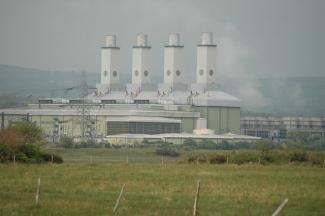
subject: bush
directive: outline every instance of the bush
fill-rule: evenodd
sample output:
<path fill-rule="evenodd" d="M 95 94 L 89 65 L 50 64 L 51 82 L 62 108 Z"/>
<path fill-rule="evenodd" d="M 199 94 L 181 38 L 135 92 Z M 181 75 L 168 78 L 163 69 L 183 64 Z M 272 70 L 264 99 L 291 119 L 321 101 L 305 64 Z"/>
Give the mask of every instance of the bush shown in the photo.
<path fill-rule="evenodd" d="M 52 160 L 52 155 L 53 157 L 53 163 L 63 163 L 63 161 L 62 157 L 54 154 L 46 153 L 42 153 L 42 156 L 43 160 L 47 162 L 51 162 Z"/>
<path fill-rule="evenodd" d="M 209 160 L 207 156 L 208 155 L 202 154 L 198 154 L 194 155 L 191 155 L 187 157 L 187 162 L 190 163 L 207 163 Z"/>
<path fill-rule="evenodd" d="M 186 138 L 181 146 L 181 148 L 183 148 L 185 150 L 190 151 L 194 149 L 197 149 L 198 145 L 197 144 L 194 140 L 190 138 Z"/>
<path fill-rule="evenodd" d="M 307 159 L 307 154 L 306 150 L 302 149 L 294 149 L 289 152 L 289 160 L 292 162 L 303 162 L 307 161 L 308 157 Z"/>
<path fill-rule="evenodd" d="M 19 162 L 25 163 L 29 162 L 29 158 L 22 152 L 18 152 L 16 155 L 16 156 L 15 160 Z M 14 158 L 10 159 L 13 160 L 13 159 Z"/>
<path fill-rule="evenodd" d="M 10 148 L 6 145 L 0 144 L 0 162 L 4 162 L 9 160 L 11 153 L 11 152 Z"/>
<path fill-rule="evenodd" d="M 171 143 L 164 142 L 162 143 L 157 147 L 156 152 L 157 155 L 165 156 L 176 157 L 180 156 L 180 153 L 176 150 L 175 146 Z"/>
<path fill-rule="evenodd" d="M 70 137 L 65 136 L 60 138 L 60 142 L 59 145 L 64 148 L 72 148 L 73 146 L 73 139 Z"/>
<path fill-rule="evenodd" d="M 227 156 L 223 155 L 216 154 L 214 155 L 209 156 L 209 159 L 208 157 L 210 164 L 223 164 L 227 162 Z"/>
<path fill-rule="evenodd" d="M 43 161 L 42 155 L 40 151 L 40 148 L 37 146 L 29 144 L 22 146 L 20 150 L 22 153 L 26 155 L 26 157 L 31 161 L 29 162 L 34 162 L 39 163 Z"/>
<path fill-rule="evenodd" d="M 198 148 L 199 149 L 217 149 L 217 144 L 213 141 L 207 139 L 203 139 L 200 143 L 199 141 Z"/>
<path fill-rule="evenodd" d="M 316 153 L 309 153 L 308 156 L 308 160 L 311 164 L 316 165 L 323 165 L 325 157 L 324 152 L 318 152 Z"/>
<path fill-rule="evenodd" d="M 234 154 L 232 158 L 232 162 L 239 165 L 247 163 L 254 163 L 258 162 L 258 157 L 256 153 L 250 152 L 242 152 Z"/>

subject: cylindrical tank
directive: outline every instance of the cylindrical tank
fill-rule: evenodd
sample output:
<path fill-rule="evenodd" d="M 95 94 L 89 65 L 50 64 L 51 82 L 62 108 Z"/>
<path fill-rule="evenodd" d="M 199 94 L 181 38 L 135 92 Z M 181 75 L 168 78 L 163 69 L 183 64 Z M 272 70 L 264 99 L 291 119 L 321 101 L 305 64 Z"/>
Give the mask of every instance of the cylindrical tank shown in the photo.
<path fill-rule="evenodd" d="M 204 32 L 203 34 L 202 32 L 201 40 L 201 44 L 204 45 L 212 45 L 213 43 L 213 33 L 211 32 Z"/>
<path fill-rule="evenodd" d="M 136 45 L 139 46 L 147 46 L 147 35 L 145 34 L 138 34 L 136 38 Z"/>
<path fill-rule="evenodd" d="M 180 42 L 180 35 L 177 33 L 170 33 L 169 36 L 169 41 L 168 45 L 173 46 L 179 46 Z"/>
<path fill-rule="evenodd" d="M 107 35 L 106 38 L 106 47 L 116 47 L 116 35 Z"/>

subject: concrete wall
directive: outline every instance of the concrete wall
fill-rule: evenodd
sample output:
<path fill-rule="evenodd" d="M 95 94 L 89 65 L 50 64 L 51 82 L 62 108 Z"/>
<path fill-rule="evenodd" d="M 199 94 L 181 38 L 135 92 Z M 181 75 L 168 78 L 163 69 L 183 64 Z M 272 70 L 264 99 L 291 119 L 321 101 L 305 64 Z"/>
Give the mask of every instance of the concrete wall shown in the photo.
<path fill-rule="evenodd" d="M 229 132 L 237 134 L 240 134 L 240 108 L 226 107 L 193 107 L 193 111 L 196 111 L 201 113 L 201 117 L 207 119 L 207 128 L 214 130 L 216 134 L 221 134 Z"/>
<path fill-rule="evenodd" d="M 207 128 L 214 130 L 216 134 L 220 134 L 229 132 L 237 134 L 240 134 L 240 108 L 220 107 L 192 107 L 192 111 L 200 112 L 200 118 L 207 118 Z M 35 115 L 33 116 L 29 116 L 29 120 L 42 128 L 47 136 L 53 136 L 53 134 L 57 134 L 57 136 L 63 136 L 80 137 L 82 134 L 82 115 Z M 94 137 L 95 136 L 102 137 L 106 136 L 106 123 L 110 116 L 102 115 L 92 115 L 87 122 L 90 122 L 90 129 Z M 197 118 L 191 117 L 177 118 L 182 121 L 181 132 L 192 133 L 196 126 L 196 122 Z M 4 126 L 7 127 L 18 122 L 25 121 L 27 120 L 27 115 L 22 115 L 4 114 Z"/>

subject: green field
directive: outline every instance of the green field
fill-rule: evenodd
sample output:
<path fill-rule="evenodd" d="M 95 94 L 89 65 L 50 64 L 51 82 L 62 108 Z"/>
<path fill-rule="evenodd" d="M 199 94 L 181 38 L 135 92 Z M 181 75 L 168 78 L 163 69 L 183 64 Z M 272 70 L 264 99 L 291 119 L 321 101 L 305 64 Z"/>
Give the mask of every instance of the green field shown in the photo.
<path fill-rule="evenodd" d="M 202 181 L 198 206 L 199 215 L 270 215 L 286 197 L 290 200 L 280 215 L 325 215 L 325 168 L 296 165 L 275 165 L 261 166 L 253 164 L 240 166 L 236 165 L 185 164 L 166 159 L 164 164 L 159 163 L 160 157 L 154 155 L 151 151 L 138 149 L 134 150 L 124 149 L 117 150 L 111 149 L 107 150 L 95 149 L 79 150 L 51 150 L 61 155 L 66 159 L 75 157 L 86 158 L 90 155 L 94 157 L 121 158 L 121 161 L 110 162 L 103 160 L 83 161 L 67 162 L 57 165 L 44 164 L 40 165 L 22 165 L 0 164 L 0 215 L 112 215 L 112 210 L 122 185 L 126 183 L 126 190 L 122 197 L 117 215 L 191 215 L 197 180 Z M 37 177 L 41 177 L 40 206 L 35 206 L 35 197 Z M 133 163 L 132 158 L 152 158 L 142 163 Z M 125 154 L 130 158 L 128 165 L 124 162 Z"/>

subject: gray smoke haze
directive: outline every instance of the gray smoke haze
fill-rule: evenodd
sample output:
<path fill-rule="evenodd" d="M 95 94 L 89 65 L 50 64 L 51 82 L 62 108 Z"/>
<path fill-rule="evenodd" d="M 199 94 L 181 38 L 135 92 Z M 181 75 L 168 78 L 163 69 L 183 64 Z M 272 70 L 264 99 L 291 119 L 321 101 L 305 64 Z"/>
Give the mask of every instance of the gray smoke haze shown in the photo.
<path fill-rule="evenodd" d="M 135 34 L 140 33 L 148 33 L 153 56 L 153 73 L 157 76 L 162 76 L 163 68 L 163 45 L 167 42 L 168 32 L 179 32 L 186 51 L 185 58 L 187 79 L 192 82 L 195 78 L 196 46 L 200 39 L 201 32 L 209 31 L 214 32 L 215 41 L 218 45 L 218 68 L 219 86 L 223 89 L 229 89 L 232 93 L 245 101 L 246 106 L 262 108 L 273 102 L 258 91 L 260 84 L 257 80 L 264 77 L 317 76 L 323 76 L 325 65 L 325 28 L 323 27 L 325 18 L 325 0 L 313 0 L 309 1 L 301 0 L 247 0 L 243 1 L 233 0 L 211 0 L 191 1 L 181 0 L 177 1 L 167 0 L 122 0 L 118 1 L 108 0 L 31 0 L 27 1 L 11 0 L 0 0 L 0 64 L 15 65 L 48 70 L 75 71 L 86 71 L 100 73 L 100 48 L 104 43 L 104 35 L 111 34 L 117 34 L 118 44 L 121 48 L 122 63 L 121 70 L 123 74 L 131 74 L 131 48 L 135 41 Z M 298 88 L 296 94 L 300 95 Z"/>

